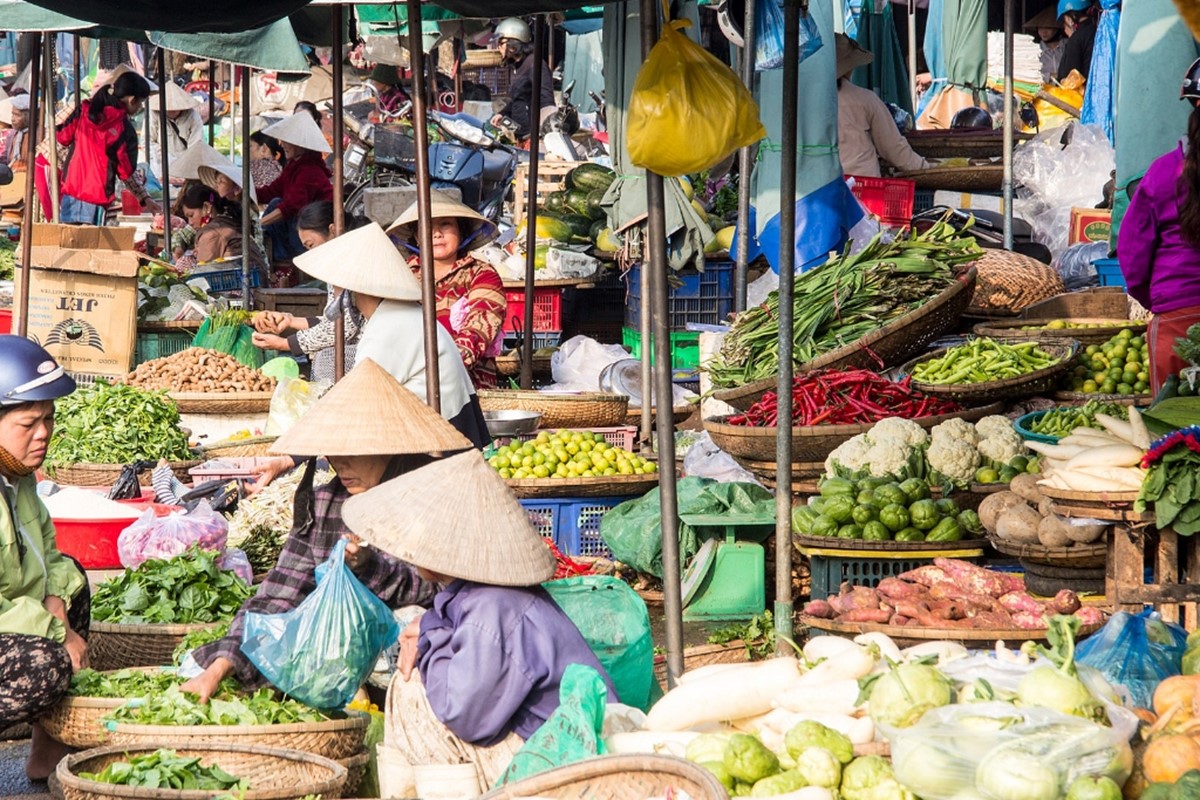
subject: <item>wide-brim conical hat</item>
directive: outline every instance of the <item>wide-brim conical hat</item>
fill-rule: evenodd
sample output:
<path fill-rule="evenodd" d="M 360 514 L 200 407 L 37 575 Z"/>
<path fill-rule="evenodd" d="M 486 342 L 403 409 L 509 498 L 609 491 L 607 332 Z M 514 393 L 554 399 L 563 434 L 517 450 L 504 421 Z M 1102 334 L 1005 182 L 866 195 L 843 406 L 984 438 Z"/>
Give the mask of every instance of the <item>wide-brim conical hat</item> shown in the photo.
<path fill-rule="evenodd" d="M 381 227 L 376 222 L 348 232 L 296 257 L 294 261 L 295 266 L 307 274 L 330 285 L 377 298 L 416 302 L 421 300 L 421 287 L 404 259 Z"/>
<path fill-rule="evenodd" d="M 460 227 L 461 249 L 471 250 L 490 242 L 497 235 L 497 228 L 491 221 L 471 208 L 442 192 L 434 190 L 431 193 L 431 218 L 458 218 Z M 416 247 L 418 237 L 417 233 L 418 211 L 417 203 L 413 202 L 388 228 L 387 232 L 395 236 L 404 243 Z"/>
<path fill-rule="evenodd" d="M 262 133 L 273 137 L 280 141 L 289 143 L 302 148 L 322 153 L 331 153 L 332 150 L 317 124 L 307 112 L 302 112 L 290 116 L 264 129 Z"/>
<path fill-rule="evenodd" d="M 145 76 L 138 73 L 127 64 L 122 63 L 117 66 L 108 76 L 104 82 L 96 86 L 95 89 L 101 88 L 106 85 L 112 85 L 122 74 L 131 73 L 137 74 L 144 79 L 149 86 L 152 93 L 158 91 L 158 85 Z"/>
<path fill-rule="evenodd" d="M 871 64 L 874 58 L 873 54 L 864 48 L 856 41 L 843 33 L 835 34 L 836 72 L 838 78 L 844 78 L 859 67 Z"/>
<path fill-rule="evenodd" d="M 200 142 L 190 146 L 170 164 L 171 178 L 202 180 L 199 170 L 201 167 L 222 168 L 233 170 L 237 170 L 236 166 L 224 155 L 207 143 Z M 241 179 L 239 171 L 237 183 L 240 187 Z"/>
<path fill-rule="evenodd" d="M 1056 7 L 1052 5 L 1046 8 L 1026 21 L 1023 26 L 1024 31 L 1029 32 L 1035 32 L 1040 28 L 1057 28 L 1061 30 L 1063 27 L 1062 21 L 1057 15 Z"/>
<path fill-rule="evenodd" d="M 197 178 L 211 189 L 217 189 L 216 178 L 218 174 L 223 175 L 233 182 L 239 189 L 243 189 L 243 173 L 241 168 L 226 159 L 224 163 L 202 164 L 197 167 Z M 257 203 L 255 188 L 251 182 L 249 195 L 252 201 Z"/>
<path fill-rule="evenodd" d="M 194 110 L 199 108 L 200 104 L 199 100 L 185 91 L 175 82 L 171 81 L 165 84 L 166 108 L 167 112 Z M 159 97 L 157 92 L 150 96 L 148 106 L 156 112 L 159 107 Z"/>
<path fill-rule="evenodd" d="M 500 475 L 485 462 L 481 452 L 474 450 L 426 465 L 351 498 L 343 505 L 343 519 L 350 530 L 377 548 L 411 564 L 442 575 L 480 583 L 507 586 L 533 586 L 552 579 L 556 568 L 555 558 L 530 523 L 527 514 Z"/>
<path fill-rule="evenodd" d="M 472 448 L 472 444 L 463 434 L 370 358 L 360 362 L 311 407 L 300 420 L 272 445 L 272 452 L 298 456 L 352 456 L 455 453 Z"/>

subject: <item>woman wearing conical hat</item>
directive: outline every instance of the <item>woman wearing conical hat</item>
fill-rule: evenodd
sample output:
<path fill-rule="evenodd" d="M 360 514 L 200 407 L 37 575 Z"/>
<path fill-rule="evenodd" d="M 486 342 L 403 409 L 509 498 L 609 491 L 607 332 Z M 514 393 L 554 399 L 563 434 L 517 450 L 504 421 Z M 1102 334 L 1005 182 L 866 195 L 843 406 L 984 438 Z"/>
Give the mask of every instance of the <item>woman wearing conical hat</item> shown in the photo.
<path fill-rule="evenodd" d="M 147 106 L 154 118 L 150 124 L 149 165 L 151 172 L 161 185 L 163 135 L 165 137 L 172 184 L 180 187 L 183 182 L 183 176 L 176 177 L 174 167 L 175 161 L 192 147 L 199 145 L 203 140 L 203 124 L 199 112 L 199 101 L 173 82 L 166 82 L 164 86 L 166 113 L 165 120 L 159 118 L 158 93 L 151 94 Z"/>
<path fill-rule="evenodd" d="M 342 519 L 343 503 L 395 476 L 433 460 L 432 453 L 451 453 L 472 449 L 469 441 L 372 361 L 366 360 L 349 373 L 272 446 L 274 451 L 309 460 L 296 495 L 293 526 L 278 561 L 254 595 L 238 611 L 225 638 L 194 650 L 193 657 L 205 671 L 182 686 L 208 700 L 222 679 L 232 674 L 248 689 L 266 685 L 265 679 L 240 650 L 245 612 L 278 613 L 293 609 L 316 588 L 314 568 L 326 559 L 341 538 L 351 538 L 345 560 L 362 582 L 391 608 L 429 604 L 435 591 L 431 584 L 418 576 L 410 565 L 386 553 L 357 543 Z M 315 485 L 315 457 L 324 455 L 337 476 L 324 485 Z"/>
<path fill-rule="evenodd" d="M 272 239 L 273 258 L 277 260 L 288 260 L 305 251 L 296 231 L 295 216 L 309 203 L 332 199 L 331 171 L 324 161 L 324 155 L 332 152 L 320 129 L 309 114 L 301 112 L 293 115 L 264 129 L 263 133 L 276 139 L 285 153 L 286 162 L 279 177 L 258 192 L 259 201 L 267 204 L 266 212 L 261 221 L 264 230 Z"/>
<path fill-rule="evenodd" d="M 401 637 L 400 664 L 388 691 L 385 743 L 402 751 L 412 766 L 474 763 L 483 788 L 494 784 L 525 740 L 558 708 L 563 674 L 571 664 L 593 668 L 607 684 L 609 702 L 618 702 L 615 688 L 581 633 L 540 584 L 554 577 L 555 559 L 504 482 L 474 450 L 444 459 L 404 474 L 350 500 L 343 511 L 346 524 L 358 537 L 414 566 L 422 578 L 440 585 L 431 608 L 406 628 Z"/>

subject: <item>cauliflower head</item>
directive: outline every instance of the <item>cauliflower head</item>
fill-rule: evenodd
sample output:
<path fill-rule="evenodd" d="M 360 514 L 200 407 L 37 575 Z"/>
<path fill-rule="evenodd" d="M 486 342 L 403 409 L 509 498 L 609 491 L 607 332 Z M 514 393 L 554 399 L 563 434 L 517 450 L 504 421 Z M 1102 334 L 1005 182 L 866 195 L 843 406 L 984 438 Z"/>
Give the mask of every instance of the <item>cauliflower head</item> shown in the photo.
<path fill-rule="evenodd" d="M 926 444 L 929 440 L 929 436 L 925 429 L 913 421 L 897 417 L 889 417 L 879 421 L 871 428 L 867 434 L 873 444 L 884 440 L 888 440 L 908 446 L 918 446 Z"/>
<path fill-rule="evenodd" d="M 1003 431 L 997 430 L 991 435 L 980 440 L 977 446 L 979 452 L 983 458 L 998 464 L 1006 464 L 1019 455 L 1025 454 L 1025 443 L 1017 432 L 1011 426 Z"/>
<path fill-rule="evenodd" d="M 960 487 L 968 486 L 974 478 L 975 473 L 981 464 L 980 452 L 966 441 L 943 438 L 934 440 L 926 455 L 930 467 Z"/>
<path fill-rule="evenodd" d="M 978 443 L 979 436 L 974 425 L 959 418 L 954 418 L 945 421 L 934 427 L 931 432 L 931 441 L 935 443 L 944 439 L 964 441 L 973 446 Z"/>
<path fill-rule="evenodd" d="M 979 440 L 989 438 L 996 433 L 1008 432 L 1015 433 L 1012 422 L 1009 418 L 999 415 L 991 415 L 978 420 L 974 425 Z"/>
<path fill-rule="evenodd" d="M 867 453 L 866 459 L 868 468 L 872 477 L 895 477 L 901 479 L 907 478 L 909 470 L 909 459 L 912 448 L 892 439 L 883 439 L 875 442 Z"/>
<path fill-rule="evenodd" d="M 851 472 L 856 472 L 864 468 L 867 463 L 867 455 L 871 446 L 865 434 L 860 434 L 839 445 L 827 458 L 825 462 L 826 475 L 833 476 L 837 474 L 836 466 L 839 466 Z"/>

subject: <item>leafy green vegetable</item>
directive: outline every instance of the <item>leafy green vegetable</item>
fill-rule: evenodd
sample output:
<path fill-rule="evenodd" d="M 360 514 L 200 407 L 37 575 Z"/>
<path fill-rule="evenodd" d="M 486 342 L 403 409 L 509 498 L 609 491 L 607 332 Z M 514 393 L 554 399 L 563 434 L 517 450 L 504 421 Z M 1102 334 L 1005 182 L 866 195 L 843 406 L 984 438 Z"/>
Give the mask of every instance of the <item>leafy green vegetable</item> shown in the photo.
<path fill-rule="evenodd" d="M 6 236 L 0 236 L 0 280 L 13 280 L 14 276 L 15 262 L 15 255 L 17 243 L 11 240 Z"/>
<path fill-rule="evenodd" d="M 254 574 L 264 573 L 274 568 L 282 551 L 287 534 L 269 525 L 259 524 L 254 527 L 246 538 L 240 542 L 239 547 L 246 555 Z"/>
<path fill-rule="evenodd" d="M 186 634 L 173 652 L 173 660 L 175 664 L 179 665 L 190 651 L 202 646 L 221 639 L 228 635 L 229 623 L 225 622 L 214 627 L 199 630 Z"/>
<path fill-rule="evenodd" d="M 733 624 L 713 631 L 708 638 L 709 644 L 723 644 L 740 640 L 745 644 L 748 659 L 753 661 L 769 658 L 774 654 L 776 646 L 775 631 L 771 611 L 766 611 L 753 617 L 746 624 Z"/>
<path fill-rule="evenodd" d="M 217 566 L 218 554 L 193 545 L 182 554 L 169 560 L 152 559 L 146 561 L 135 570 L 126 569 L 122 574 L 100 584 L 92 600 L 92 619 L 103 622 L 136 624 L 155 623 L 176 623 L 181 624 L 215 622 L 231 619 L 243 602 L 253 594 L 253 589 L 230 571 L 222 570 Z"/>
<path fill-rule="evenodd" d="M 1174 347 L 1175 354 L 1192 365 L 1200 365 L 1200 323 L 1191 325 L 1187 330 L 1184 337 L 1177 338 Z"/>
<path fill-rule="evenodd" d="M 70 696 L 102 698 L 121 698 L 140 697 L 161 691 L 183 682 L 176 672 L 164 670 L 149 670 L 127 669 L 105 673 L 88 668 L 79 670 L 72 677 L 68 692 Z"/>
<path fill-rule="evenodd" d="M 73 393 L 56 401 L 56 425 L 50 441 L 46 463 L 49 468 L 75 463 L 127 464 L 143 460 L 186 460 L 192 457 L 187 435 L 181 427 L 178 409 L 164 393 L 148 391 L 122 384 L 111 385 L 98 381 L 90 387 L 82 387 Z"/>
<path fill-rule="evenodd" d="M 81 772 L 79 777 L 104 783 L 160 789 L 191 790 L 250 790 L 249 782 L 223 771 L 218 765 L 201 766 L 199 757 L 179 757 L 174 750 L 160 749 L 155 752 L 133 757 L 128 761 L 116 761 L 111 763 L 100 773 Z"/>
<path fill-rule="evenodd" d="M 1197 477 L 1200 466 L 1200 454 L 1179 443 L 1152 465 L 1141 487 L 1135 508 L 1140 512 L 1150 508 L 1155 512 L 1156 526 L 1162 529 L 1172 528 L 1178 535 L 1189 536 L 1200 531 L 1200 482 Z"/>
<path fill-rule="evenodd" d="M 329 717 L 292 699 L 277 699 L 273 689 L 262 688 L 247 696 L 241 696 L 222 690 L 207 703 L 200 703 L 197 696 L 180 690 L 178 686 L 171 686 L 160 692 L 146 697 L 144 702 L 135 706 L 121 706 L 106 716 L 107 720 L 153 725 L 260 725 L 326 721 Z"/>

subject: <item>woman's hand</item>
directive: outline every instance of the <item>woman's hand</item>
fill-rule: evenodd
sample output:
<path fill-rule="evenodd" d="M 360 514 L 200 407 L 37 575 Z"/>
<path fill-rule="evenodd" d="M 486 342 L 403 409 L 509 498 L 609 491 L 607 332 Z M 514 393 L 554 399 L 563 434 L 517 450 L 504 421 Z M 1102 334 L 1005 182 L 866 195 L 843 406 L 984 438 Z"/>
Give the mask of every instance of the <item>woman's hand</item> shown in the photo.
<path fill-rule="evenodd" d="M 915 82 L 917 90 L 922 92 L 928 89 L 932 83 L 932 75 L 928 72 L 925 72 L 916 74 Z"/>
<path fill-rule="evenodd" d="M 348 542 L 344 556 L 344 560 L 347 566 L 353 571 L 357 571 L 368 564 L 371 558 L 369 550 L 369 546 L 354 534 L 345 534 L 341 537 Z"/>
<path fill-rule="evenodd" d="M 262 311 L 254 314 L 251 321 L 255 331 L 260 333 L 282 335 L 288 330 L 293 316 L 287 312 L 271 311 Z"/>
<path fill-rule="evenodd" d="M 291 458 L 287 456 L 280 456 L 268 460 L 258 465 L 253 472 L 259 477 L 248 491 L 249 496 L 255 494 L 267 486 L 277 477 L 295 466 Z"/>
<path fill-rule="evenodd" d="M 199 675 L 187 681 L 180 686 L 181 691 L 194 693 L 200 697 L 201 702 L 208 702 L 216 690 L 221 681 L 232 671 L 232 662 L 225 658 L 219 657 Z"/>
<path fill-rule="evenodd" d="M 420 616 L 417 616 L 402 632 L 399 642 L 399 650 L 397 668 L 405 681 L 409 680 L 416 664 L 418 653 L 418 644 L 420 633 Z"/>
<path fill-rule="evenodd" d="M 72 661 L 73 670 L 77 672 L 82 669 L 89 667 L 90 662 L 87 642 L 76 632 L 68 628 L 65 635 L 64 645 Z"/>
<path fill-rule="evenodd" d="M 271 334 L 255 332 L 252 336 L 252 343 L 259 348 L 285 352 L 290 350 L 290 346 L 285 338 L 281 336 Z"/>

